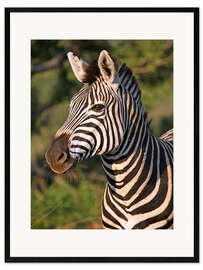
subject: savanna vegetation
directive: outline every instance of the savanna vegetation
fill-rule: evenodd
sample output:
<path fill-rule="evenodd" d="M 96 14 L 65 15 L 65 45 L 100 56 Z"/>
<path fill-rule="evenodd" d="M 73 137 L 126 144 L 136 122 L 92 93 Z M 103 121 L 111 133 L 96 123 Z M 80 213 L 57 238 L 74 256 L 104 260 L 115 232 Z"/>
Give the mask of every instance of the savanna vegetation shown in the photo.
<path fill-rule="evenodd" d="M 136 77 L 142 92 L 142 98 L 143 106 L 148 113 L 149 119 L 152 119 L 151 128 L 158 137 L 173 126 L 173 42 L 169 40 L 65 40 L 33 40 L 31 43 L 31 80 L 31 160 L 32 164 L 31 179 L 31 229 L 86 229 L 101 228 L 100 210 L 105 184 L 105 177 L 98 156 L 82 162 L 68 175 L 57 175 L 51 172 L 45 160 L 45 152 L 51 142 L 53 137 L 57 130 L 63 123 L 67 117 L 69 104 L 72 95 L 80 89 L 81 85 L 75 78 L 66 57 L 67 51 L 72 51 L 86 60 L 90 61 L 97 58 L 102 49 L 106 49 L 121 62 L 125 62 L 132 70 Z"/>

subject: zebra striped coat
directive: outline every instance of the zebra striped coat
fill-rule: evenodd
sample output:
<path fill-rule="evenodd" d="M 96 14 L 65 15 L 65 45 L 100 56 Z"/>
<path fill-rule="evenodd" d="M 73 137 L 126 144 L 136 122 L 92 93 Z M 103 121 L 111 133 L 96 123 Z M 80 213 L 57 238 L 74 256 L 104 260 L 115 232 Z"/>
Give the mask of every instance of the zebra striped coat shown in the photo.
<path fill-rule="evenodd" d="M 69 115 L 66 121 L 56 134 L 54 140 L 46 153 L 46 159 L 52 170 L 57 173 L 65 173 L 73 167 L 80 161 L 95 155 L 101 155 L 102 164 L 107 178 L 107 183 L 102 204 L 102 220 L 105 228 L 114 229 L 173 229 L 173 130 L 169 131 L 159 138 L 155 137 L 150 130 L 147 114 L 143 112 L 141 94 L 137 82 L 130 69 L 124 64 L 119 67 L 117 63 L 107 51 L 102 51 L 97 61 L 89 64 L 71 53 L 67 54 L 76 78 L 85 85 L 71 100 Z"/>

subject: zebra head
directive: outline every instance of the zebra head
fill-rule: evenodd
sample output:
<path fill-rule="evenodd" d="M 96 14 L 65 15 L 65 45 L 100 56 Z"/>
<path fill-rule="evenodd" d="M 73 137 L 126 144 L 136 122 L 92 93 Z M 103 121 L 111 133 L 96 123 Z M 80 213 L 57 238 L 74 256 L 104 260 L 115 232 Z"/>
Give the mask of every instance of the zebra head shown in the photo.
<path fill-rule="evenodd" d="M 77 162 L 96 155 L 101 155 L 105 154 L 110 155 L 116 152 L 123 140 L 125 132 L 125 125 L 123 100 L 120 93 L 121 85 L 119 75 L 120 70 L 116 62 L 107 51 L 103 50 L 100 54 L 97 61 L 88 64 L 71 52 L 68 53 L 68 58 L 73 71 L 77 79 L 84 84 L 78 93 L 74 95 L 70 103 L 69 114 L 67 119 L 60 129 L 56 133 L 55 137 L 45 156 L 48 163 L 53 171 L 59 174 L 64 173 L 73 167 Z"/>

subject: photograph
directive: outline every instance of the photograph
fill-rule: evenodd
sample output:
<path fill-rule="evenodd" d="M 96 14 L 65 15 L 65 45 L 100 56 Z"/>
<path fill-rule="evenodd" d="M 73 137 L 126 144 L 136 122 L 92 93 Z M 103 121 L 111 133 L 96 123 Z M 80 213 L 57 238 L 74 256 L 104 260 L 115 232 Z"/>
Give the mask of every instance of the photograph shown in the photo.
<path fill-rule="evenodd" d="M 173 40 L 31 40 L 31 104 L 32 138 L 31 142 L 32 194 L 32 212 L 31 229 L 173 229 Z"/>
<path fill-rule="evenodd" d="M 5 262 L 12 262 L 139 262 L 199 262 L 199 8 L 191 8 L 160 7 L 154 8 L 39 8 L 9 8 L 5 9 L 5 150 Z"/>

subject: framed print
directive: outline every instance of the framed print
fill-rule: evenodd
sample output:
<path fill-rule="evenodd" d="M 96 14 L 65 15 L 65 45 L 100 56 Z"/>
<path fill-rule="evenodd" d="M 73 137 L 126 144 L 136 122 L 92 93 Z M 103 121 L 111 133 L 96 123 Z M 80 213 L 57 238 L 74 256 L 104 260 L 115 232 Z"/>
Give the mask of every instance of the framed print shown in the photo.
<path fill-rule="evenodd" d="M 6 166 L 5 185 L 6 189 L 5 228 L 5 262 L 199 262 L 199 8 L 5 8 L 5 63 L 6 77 L 5 98 L 6 131 L 5 136 L 6 149 L 5 154 Z"/>

